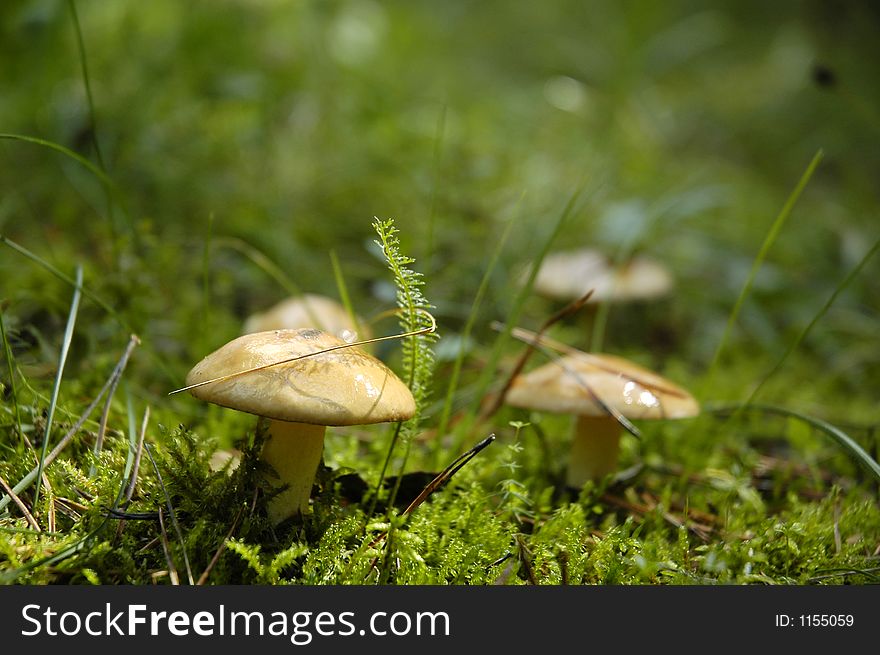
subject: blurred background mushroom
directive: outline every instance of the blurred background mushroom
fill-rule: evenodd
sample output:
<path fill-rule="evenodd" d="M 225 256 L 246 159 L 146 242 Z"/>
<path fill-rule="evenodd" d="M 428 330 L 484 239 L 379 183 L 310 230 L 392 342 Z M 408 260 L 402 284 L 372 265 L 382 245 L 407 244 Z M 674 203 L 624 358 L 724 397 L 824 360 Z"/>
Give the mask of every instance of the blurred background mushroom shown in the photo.
<path fill-rule="evenodd" d="M 646 255 L 636 254 L 618 264 L 597 249 L 584 248 L 574 250 L 551 253 L 544 259 L 535 279 L 533 287 L 536 293 L 549 298 L 568 302 L 579 298 L 592 289 L 593 293 L 587 302 L 596 304 L 604 301 L 617 302 L 657 299 L 664 296 L 670 292 L 673 286 L 673 278 L 667 267 Z"/>
<path fill-rule="evenodd" d="M 243 334 L 280 329 L 317 328 L 350 343 L 356 341 L 370 338 L 369 331 L 360 318 L 349 313 L 343 305 L 331 298 L 322 295 L 306 293 L 298 296 L 294 296 L 281 301 L 263 312 L 253 314 L 246 319 L 243 328 Z"/>

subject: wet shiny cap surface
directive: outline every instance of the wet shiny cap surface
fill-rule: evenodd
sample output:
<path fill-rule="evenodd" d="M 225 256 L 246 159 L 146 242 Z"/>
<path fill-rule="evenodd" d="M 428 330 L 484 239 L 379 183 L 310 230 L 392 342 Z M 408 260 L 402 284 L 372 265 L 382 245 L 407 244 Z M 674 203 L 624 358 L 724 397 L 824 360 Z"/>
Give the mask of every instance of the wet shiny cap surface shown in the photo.
<path fill-rule="evenodd" d="M 579 353 L 561 357 L 516 378 L 506 396 L 506 402 L 513 406 L 556 413 L 567 413 L 591 416 L 608 416 L 601 403 L 631 419 L 669 419 L 690 417 L 699 413 L 699 404 L 689 392 L 659 375 L 620 357 L 604 354 Z"/>

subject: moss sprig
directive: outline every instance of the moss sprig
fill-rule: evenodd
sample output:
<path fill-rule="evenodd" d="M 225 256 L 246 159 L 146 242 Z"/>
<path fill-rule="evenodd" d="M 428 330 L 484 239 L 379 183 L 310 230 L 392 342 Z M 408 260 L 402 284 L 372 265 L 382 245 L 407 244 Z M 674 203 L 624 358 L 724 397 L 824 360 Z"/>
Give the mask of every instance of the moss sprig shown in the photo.
<path fill-rule="evenodd" d="M 433 320 L 429 311 L 434 307 L 423 294 L 424 279 L 422 274 L 409 267 L 416 261 L 401 252 L 397 229 L 392 219 L 382 220 L 375 218 L 373 227 L 379 237 L 375 242 L 381 249 L 393 278 L 396 289 L 396 299 L 399 310 L 399 323 L 403 333 L 420 332 L 432 326 Z M 407 381 L 415 401 L 416 411 L 413 418 L 399 425 L 395 430 L 380 477 L 380 487 L 397 444 L 402 443 L 405 449 L 400 467 L 401 474 L 405 468 L 412 439 L 417 433 L 429 396 L 434 370 L 435 358 L 432 345 L 439 338 L 435 330 L 406 337 L 402 345 L 402 363 Z M 389 507 L 393 506 L 399 483 L 391 491 Z"/>

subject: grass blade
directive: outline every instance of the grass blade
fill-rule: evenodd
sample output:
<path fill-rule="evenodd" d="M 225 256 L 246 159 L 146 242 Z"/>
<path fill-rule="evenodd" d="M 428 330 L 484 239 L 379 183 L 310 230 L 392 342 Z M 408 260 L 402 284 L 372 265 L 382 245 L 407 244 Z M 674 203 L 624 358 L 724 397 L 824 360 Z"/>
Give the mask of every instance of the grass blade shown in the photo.
<path fill-rule="evenodd" d="M 361 335 L 361 329 L 357 315 L 351 302 L 347 287 L 339 260 L 335 250 L 331 249 L 329 253 L 330 259 L 335 281 L 341 302 L 347 313 L 351 322 L 357 329 L 357 333 Z"/>
<path fill-rule="evenodd" d="M 443 145 L 446 128 L 447 106 L 443 103 L 436 126 L 432 162 L 432 186 L 429 212 L 427 220 L 427 231 L 424 242 L 425 243 L 423 259 L 425 271 L 433 271 L 432 263 L 434 247 L 437 209 L 441 177 L 441 164 Z"/>
<path fill-rule="evenodd" d="M 515 220 L 511 219 L 505 228 L 491 256 L 476 293 L 468 316 L 460 337 L 460 343 L 447 388 L 437 430 L 437 450 L 434 457 L 439 456 L 439 451 L 442 438 L 448 427 L 451 415 L 455 389 L 457 389 L 464 358 L 466 345 L 479 312 L 482 301 L 488 288 L 489 281 L 513 227 Z"/>
<path fill-rule="evenodd" d="M 4 351 L 7 362 L 9 377 L 9 388 L 10 394 L 13 404 L 16 429 L 22 442 L 26 442 L 22 427 L 20 412 L 17 396 L 13 358 L 12 352 L 5 326 L 2 308 L 0 308 L 0 337 L 2 337 Z"/>
<path fill-rule="evenodd" d="M 880 248 L 880 240 L 879 238 L 858 263 L 844 278 L 837 286 L 823 305 L 808 324 L 804 327 L 770 371 L 762 378 L 745 401 L 746 405 L 750 405 L 765 383 L 780 370 L 788 358 L 806 337 L 819 320 L 824 316 L 842 292 L 861 271 L 870 259 Z"/>
<path fill-rule="evenodd" d="M 88 107 L 89 123 L 91 141 L 100 170 L 107 176 L 107 169 L 98 138 L 98 130 L 97 117 L 88 68 L 84 38 L 76 7 L 75 0 L 67 0 L 75 33 L 81 69 L 83 83 Z M 107 222 L 113 248 L 119 257 L 119 232 L 115 218 L 114 199 L 117 200 L 123 214 L 127 220 L 127 227 L 134 237 L 137 237 L 137 233 L 131 230 L 130 216 L 123 198 L 120 194 L 114 194 L 112 186 L 104 185 L 107 207 Z"/>
<path fill-rule="evenodd" d="M 469 415 L 463 421 L 464 426 L 455 442 L 453 448 L 456 452 L 461 451 L 468 429 L 479 413 L 487 390 L 496 376 L 496 366 L 505 346 L 510 339 L 512 327 L 517 324 L 523 308 L 527 299 L 531 293 L 535 279 L 543 261 L 555 241 L 563 226 L 573 213 L 584 187 L 580 187 L 572 194 L 546 238 L 532 264 L 529 274 L 516 296 L 512 307 L 505 322 L 505 327 L 500 335 L 495 341 L 485 364 L 481 375 L 476 382 L 475 403 Z"/>
<path fill-rule="evenodd" d="M 730 314 L 720 341 L 713 356 L 707 376 L 711 381 L 743 304 L 750 291 L 756 275 L 801 194 L 811 178 L 823 157 L 823 152 L 821 148 L 814 156 L 810 163 L 771 226 L 753 263 L 750 271 Z"/>
<path fill-rule="evenodd" d="M 126 350 L 97 396 L 90 404 L 79 418 L 49 454 L 44 457 L 41 461 L 44 468 L 49 466 L 73 438 L 94 410 L 115 379 L 122 375 L 133 348 L 140 342 L 136 335 L 132 335 Z M 19 493 L 33 483 L 40 473 L 39 463 L 12 488 L 15 493 Z M 5 495 L 0 500 L 0 512 L 11 502 L 11 496 Z"/>
<path fill-rule="evenodd" d="M 92 301 L 116 320 L 119 324 L 127 329 L 129 327 L 124 319 L 106 302 L 88 289 L 84 287 L 74 279 L 26 248 L 2 235 L 0 235 L 0 242 L 25 257 L 36 263 L 49 272 L 54 276 L 74 288 L 77 293 L 80 293 Z"/>
<path fill-rule="evenodd" d="M 89 110 L 89 119 L 92 144 L 95 150 L 95 155 L 102 171 L 106 171 L 106 167 L 104 163 L 102 154 L 97 137 L 97 125 L 95 108 L 88 70 L 84 41 L 80 24 L 74 0 L 68 0 L 68 5 L 70 10 L 76 36 L 78 51 L 85 90 L 87 103 Z"/>
<path fill-rule="evenodd" d="M 209 215 L 202 256 L 202 310 L 203 322 L 206 326 L 211 324 L 211 254 L 214 220 L 213 212 Z M 204 331 L 202 335 L 203 342 L 201 350 L 210 351 L 209 335 L 209 331 Z"/>
<path fill-rule="evenodd" d="M 275 281 L 288 293 L 293 296 L 301 296 L 302 292 L 296 284 L 285 274 L 283 270 L 261 251 L 242 240 L 234 237 L 220 237 L 213 239 L 212 244 L 213 248 L 226 248 L 237 251 L 249 259 Z"/>
<path fill-rule="evenodd" d="M 75 287 L 63 340 L 59 359 L 58 370 L 56 374 L 48 412 L 40 459 L 38 463 L 36 485 L 34 495 L 33 505 L 35 512 L 39 499 L 41 478 L 48 447 L 54 414 L 56 409 L 61 382 L 66 361 L 73 335 L 81 295 L 83 272 L 81 266 L 77 266 Z"/>
<path fill-rule="evenodd" d="M 719 414 L 736 413 L 742 411 L 753 410 L 782 416 L 799 420 L 824 433 L 840 446 L 853 460 L 867 470 L 877 482 L 880 482 L 880 464 L 851 437 L 839 428 L 823 420 L 781 407 L 767 404 L 753 404 L 746 406 L 739 405 L 733 406 L 724 406 L 713 408 L 714 412 Z"/>
<path fill-rule="evenodd" d="M 38 145 L 58 152 L 75 161 L 93 174 L 110 193 L 118 196 L 119 193 L 113 182 L 104 171 L 84 157 L 64 146 L 41 138 L 12 133 L 0 133 L 0 139 L 13 140 Z"/>

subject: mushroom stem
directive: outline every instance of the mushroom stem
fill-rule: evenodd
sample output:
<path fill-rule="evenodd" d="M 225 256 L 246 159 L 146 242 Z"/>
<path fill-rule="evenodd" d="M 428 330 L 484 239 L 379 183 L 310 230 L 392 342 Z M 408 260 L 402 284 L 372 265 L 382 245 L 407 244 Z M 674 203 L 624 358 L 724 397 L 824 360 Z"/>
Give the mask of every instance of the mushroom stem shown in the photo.
<path fill-rule="evenodd" d="M 322 456 L 326 426 L 275 420 L 268 420 L 267 439 L 263 446 L 261 457 L 277 473 L 278 479 L 273 481 L 278 486 L 288 487 L 272 498 L 268 507 L 269 517 L 276 524 L 292 516 L 304 514 L 307 510 L 315 475 Z"/>
<path fill-rule="evenodd" d="M 621 429 L 620 425 L 612 416 L 591 416 L 577 415 L 566 478 L 567 485 L 574 488 L 581 488 L 589 480 L 600 480 L 606 475 L 615 471 L 617 466 Z"/>

